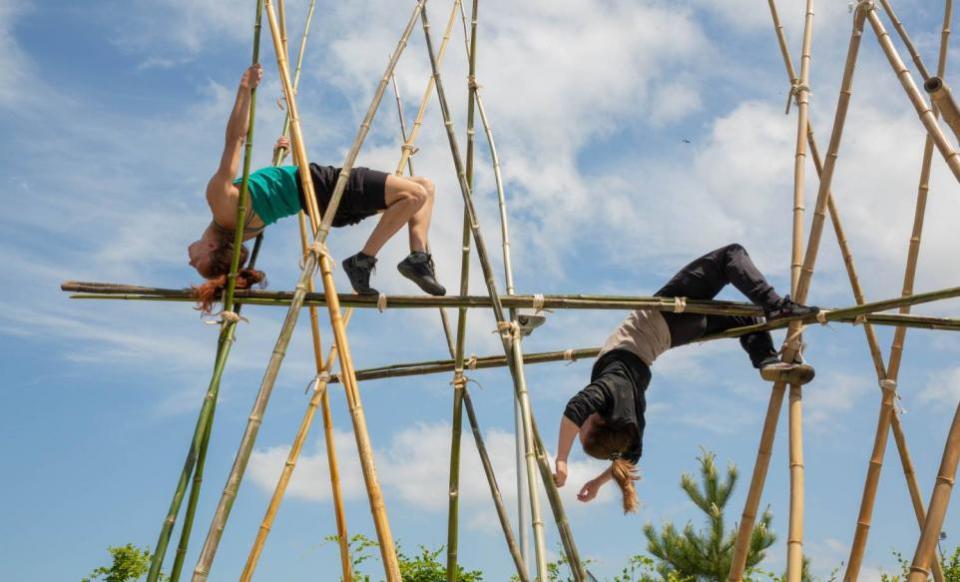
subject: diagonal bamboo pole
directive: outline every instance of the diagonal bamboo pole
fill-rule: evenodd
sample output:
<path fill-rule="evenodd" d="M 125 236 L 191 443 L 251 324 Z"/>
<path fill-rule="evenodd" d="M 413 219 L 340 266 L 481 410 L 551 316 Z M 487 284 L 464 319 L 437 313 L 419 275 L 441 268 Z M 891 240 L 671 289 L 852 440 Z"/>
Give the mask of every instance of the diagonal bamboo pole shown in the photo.
<path fill-rule="evenodd" d="M 421 17 L 438 96 L 452 154 L 465 204 L 468 222 L 474 240 L 498 327 L 508 324 L 505 317 L 490 264 L 486 247 L 480 229 L 460 151 L 453 129 L 448 105 L 445 96 L 430 32 L 430 26 L 426 13 L 422 12 Z M 529 399 L 521 370 L 516 369 L 521 361 L 512 361 L 511 366 L 515 381 L 515 391 L 520 400 L 524 415 L 526 451 L 527 458 L 526 469 L 531 491 L 531 508 L 534 515 L 533 522 L 537 553 L 538 573 L 541 580 L 546 580 L 546 552 L 543 533 L 543 525 L 539 515 L 539 502 L 533 482 L 535 460 L 532 446 L 533 442 L 530 421 Z M 505 352 L 512 353 L 514 358 L 519 354 L 508 334 L 502 332 L 501 337 Z"/>
<path fill-rule="evenodd" d="M 800 260 L 803 255 L 803 242 L 805 183 L 805 171 L 809 109 L 809 85 L 814 9 L 813 0 L 807 0 L 800 66 L 799 82 L 791 88 L 791 93 L 795 95 L 798 107 L 794 170 L 793 215 L 791 266 L 791 293 L 797 293 L 802 267 Z M 790 476 L 790 508 L 787 545 L 787 582 L 800 582 L 803 558 L 803 541 L 804 474 L 802 428 L 802 387 L 798 384 L 792 384 L 789 393 L 789 454 Z"/>
<path fill-rule="evenodd" d="M 859 12 L 865 12 L 884 52 L 928 133 L 956 178 L 960 181 L 960 155 L 951 145 L 937 122 L 932 110 L 917 87 L 909 71 L 906 67 L 876 12 L 876 6 L 869 0 L 860 0 L 858 7 L 864 8 Z"/>
<path fill-rule="evenodd" d="M 826 163 L 821 176 L 814 216 L 804 260 L 796 287 L 795 300 L 802 303 L 806 300 L 821 237 L 826 205 L 838 152 L 851 91 L 854 71 L 865 19 L 864 11 L 859 4 L 853 20 L 852 30 Z M 772 392 L 765 419 L 749 491 L 740 523 L 728 580 L 739 582 L 743 577 L 749 549 L 749 545 L 769 464 L 778 418 L 784 395 L 785 387 L 784 383 L 775 383 Z M 788 332 L 788 340 L 783 356 L 784 361 L 791 361 L 799 350 L 798 342 L 794 339 L 800 332 L 800 324 L 792 323 Z"/>
<path fill-rule="evenodd" d="M 335 213 L 344 192 L 347 178 L 372 121 L 388 81 L 426 0 L 418 2 L 394 53 L 342 169 L 322 223 L 318 219 L 319 214 L 312 183 L 309 176 L 308 160 L 299 122 L 299 117 L 286 59 L 283 53 L 275 14 L 270 0 L 264 0 L 278 61 L 278 66 L 289 110 L 295 158 L 300 166 L 300 177 L 314 233 L 314 244 L 304 260 L 304 266 L 288 313 L 266 372 L 236 458 L 194 573 L 194 581 L 199 582 L 206 579 L 255 441 L 263 415 L 293 331 L 310 280 L 319 262 L 332 325 L 343 372 L 362 468 L 388 582 L 400 581 L 397 557 L 373 461 L 371 447 L 354 375 L 354 369 L 333 279 L 331 262 L 323 246 Z"/>
<path fill-rule="evenodd" d="M 272 525 L 297 463 L 311 426 L 317 409 L 326 398 L 329 374 L 337 354 L 337 348 L 335 344 L 330 349 L 326 362 L 321 364 L 322 368 L 312 387 L 313 393 L 290 450 L 264 518 L 261 523 L 254 543 L 250 551 L 240 580 L 246 582 L 251 580 L 267 537 L 272 529 Z M 343 581 L 348 582 L 352 577 L 349 562 L 349 552 L 345 555 L 341 552 L 341 559 L 347 557 L 347 567 L 343 572 Z M 352 313 L 349 308 L 344 318 L 344 325 L 348 326 Z M 333 446 L 333 440 L 327 440 L 327 446 Z"/>
<path fill-rule="evenodd" d="M 456 343 L 453 357 L 457 365 L 454 370 L 451 424 L 451 439 L 448 478 L 448 508 L 446 577 L 448 582 L 456 582 L 458 571 L 459 511 L 459 481 L 463 402 L 467 381 L 463 370 L 466 338 L 467 310 L 461 307 L 458 311 Z M 474 136 L 475 86 L 472 82 L 468 87 L 467 116 L 467 147 L 465 181 L 472 192 L 474 173 Z M 470 216 L 465 207 L 462 228 L 460 296 L 469 294 L 470 253 L 471 249 Z M 429 89 L 436 87 L 440 97 L 439 76 L 440 58 L 445 51 L 445 45 L 441 43 L 440 51 L 434 59 L 431 49 L 431 58 L 435 65 Z M 476 67 L 476 25 L 470 35 L 471 50 L 468 63 L 469 79 L 474 79 Z M 425 10 L 421 16 L 427 43 L 431 42 L 428 23 Z M 448 22 L 444 40 L 449 40 L 449 33 L 455 17 L 455 11 Z M 472 7 L 475 24 L 479 1 L 474 0 Z M 452 133 L 452 127 L 448 124 L 448 132 Z"/>
<path fill-rule="evenodd" d="M 929 504 L 929 509 L 914 556 L 907 582 L 926 582 L 930 572 L 930 564 L 937 561 L 935 553 L 941 530 L 950 499 L 960 459 L 960 402 L 957 409 L 950 428 L 940 466 Z"/>
<path fill-rule="evenodd" d="M 904 466 L 911 498 L 921 527 L 926 517 L 915 476 L 907 468 L 912 468 L 905 442 L 902 438 L 902 429 L 895 408 L 896 388 L 906 332 L 906 327 L 898 327 L 894 333 L 887 370 L 882 370 L 883 364 L 880 359 L 881 373 L 877 374 L 884 392 L 861 503 L 844 579 L 851 582 L 858 579 L 872 519 L 872 514 L 891 423 L 896 426 L 895 436 Z M 931 136 L 926 134 L 917 197 L 916 210 L 901 294 L 906 297 L 912 294 L 915 278 L 929 185 L 929 181 L 934 144 Z M 946 66 L 950 25 L 952 20 L 952 0 L 946 0 L 938 64 L 938 75 L 943 76 Z M 913 56 L 915 62 L 925 79 L 929 76 L 888 2 L 883 0 L 884 7 Z M 933 569 L 934 579 L 938 582 L 943 580 L 942 568 L 938 560 L 934 560 Z M 900 309 L 902 314 L 910 313 L 909 305 Z"/>
<path fill-rule="evenodd" d="M 147 577 L 148 582 L 155 582 L 159 579 L 162 564 L 179 509 L 191 474 L 195 476 L 188 507 L 189 511 L 185 517 L 183 538 L 177 547 L 182 546 L 178 563 L 182 563 L 182 555 L 186 550 L 202 476 L 221 379 L 232 344 L 238 318 L 230 319 L 224 318 L 222 322 L 214 371 L 200 411 L 191 444 L 166 518 L 163 524 Z M 240 250 L 243 240 L 243 225 L 249 201 L 248 190 L 257 95 L 255 87 L 251 92 L 247 135 L 245 142 L 243 169 L 237 210 L 233 252 L 224 295 L 224 312 L 231 312 L 234 308 L 233 301 L 237 275 L 240 265 Z M 255 64 L 259 63 L 260 34 L 263 0 L 257 0 L 251 62 Z"/>

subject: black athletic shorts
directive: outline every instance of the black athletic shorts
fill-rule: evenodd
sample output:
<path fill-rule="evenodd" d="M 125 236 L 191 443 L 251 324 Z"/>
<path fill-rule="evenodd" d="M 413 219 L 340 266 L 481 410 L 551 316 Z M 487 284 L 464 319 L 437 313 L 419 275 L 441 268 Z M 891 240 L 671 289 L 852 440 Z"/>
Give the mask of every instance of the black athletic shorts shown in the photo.
<path fill-rule="evenodd" d="M 331 225 L 338 227 L 354 224 L 387 208 L 385 197 L 385 184 L 388 174 L 363 167 L 355 167 L 350 173 L 345 190 Z M 310 163 L 310 170 L 318 204 L 321 214 L 325 213 L 333 193 L 341 168 Z M 298 185 L 301 207 L 306 209 L 305 197 L 298 178 Z"/>

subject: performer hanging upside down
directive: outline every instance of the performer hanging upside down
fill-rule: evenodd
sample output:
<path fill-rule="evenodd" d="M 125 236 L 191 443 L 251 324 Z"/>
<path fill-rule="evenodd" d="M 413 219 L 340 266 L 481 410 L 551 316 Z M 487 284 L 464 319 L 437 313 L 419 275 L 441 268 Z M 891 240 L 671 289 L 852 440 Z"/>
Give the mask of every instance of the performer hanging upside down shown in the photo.
<path fill-rule="evenodd" d="M 557 486 L 563 486 L 567 477 L 567 460 L 574 439 L 579 435 L 583 449 L 589 456 L 613 462 L 603 473 L 583 485 L 577 497 L 586 503 L 594 498 L 601 486 L 613 478 L 623 492 L 624 513 L 635 511 L 638 503 L 633 481 L 637 480 L 635 467 L 641 455 L 646 409 L 645 391 L 651 379 L 650 367 L 657 357 L 670 348 L 686 344 L 717 332 L 760 322 L 760 318 L 637 310 L 631 313 L 606 341 L 592 369 L 591 383 L 568 401 L 560 426 L 555 479 Z M 815 315 L 820 309 L 794 303 L 789 296 L 781 298 L 758 270 L 740 244 L 731 244 L 706 254 L 687 265 L 655 294 L 661 297 L 680 297 L 705 300 L 713 298 L 730 282 L 755 304 L 763 308 L 767 320 Z M 802 384 L 814 378 L 814 369 L 805 363 L 780 363 L 770 332 L 762 331 L 740 336 L 740 343 L 747 352 L 753 365 L 765 380 Z"/>
<path fill-rule="evenodd" d="M 382 212 L 382 216 L 362 249 L 342 263 L 355 292 L 366 295 L 379 293 L 370 286 L 370 276 L 377 261 L 376 256 L 385 243 L 406 224 L 409 232 L 410 253 L 398 266 L 399 272 L 431 295 L 445 295 L 445 288 L 436 281 L 433 261 L 427 250 L 427 237 L 434 204 L 434 184 L 425 177 L 402 178 L 359 166 L 352 170 L 332 224 L 337 227 L 353 224 Z M 188 246 L 190 264 L 208 281 L 196 290 L 202 308 L 208 310 L 225 285 L 231 261 L 241 180 L 236 179 L 248 128 L 251 92 L 262 81 L 263 69 L 259 64 L 247 69 L 242 77 L 233 109 L 226 130 L 226 142 L 219 168 L 207 185 L 206 197 L 214 218 L 200 238 Z M 251 173 L 248 184 L 251 206 L 243 222 L 243 240 L 254 238 L 268 225 L 284 217 L 294 215 L 306 208 L 297 166 L 266 167 Z M 320 212 L 324 212 L 332 196 L 340 168 L 310 164 L 310 171 Z M 237 288 L 247 288 L 264 279 L 263 272 L 243 268 L 248 256 L 246 247 L 242 246 Z M 277 148 L 289 148 L 289 141 L 282 137 L 277 143 Z"/>

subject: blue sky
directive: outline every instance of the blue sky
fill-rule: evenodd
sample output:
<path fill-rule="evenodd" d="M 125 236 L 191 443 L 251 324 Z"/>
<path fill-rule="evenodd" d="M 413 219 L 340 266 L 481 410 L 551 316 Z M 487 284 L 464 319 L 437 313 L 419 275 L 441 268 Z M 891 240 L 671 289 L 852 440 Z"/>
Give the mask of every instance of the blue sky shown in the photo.
<path fill-rule="evenodd" d="M 219 159 L 224 125 L 240 74 L 249 60 L 254 1 L 164 0 L 83 4 L 0 0 L 0 173 L 4 178 L 0 255 L 11 274 L 0 296 L 0 346 L 6 419 L 0 426 L 6 471 L 0 554 L 10 580 L 62 580 L 80 577 L 104 561 L 108 544 L 154 544 L 214 361 L 216 330 L 185 305 L 69 301 L 57 286 L 65 279 L 116 281 L 178 288 L 197 282 L 184 250 L 209 221 L 201 190 Z M 481 3 L 479 78 L 498 143 L 507 187 L 518 292 L 648 294 L 693 256 L 732 241 L 742 242 L 779 289 L 787 286 L 795 117 L 782 115 L 788 85 L 764 1 L 506 1 Z M 677 349 L 657 361 L 651 390 L 638 516 L 623 517 L 610 490 L 586 507 L 572 499 L 577 486 L 603 467 L 575 453 L 565 499 L 578 544 L 597 575 L 610 576 L 644 546 L 642 524 L 699 519 L 678 487 L 681 472 L 694 470 L 701 446 L 738 465 L 743 479 L 728 509 L 731 522 L 739 517 L 769 392 L 733 341 Z M 923 134 L 913 111 L 869 32 L 865 38 L 834 189 L 869 300 L 898 295 L 912 219 Z M 880 397 L 861 329 L 835 325 L 808 331 L 808 356 L 819 377 L 805 392 L 806 552 L 823 575 L 847 558 Z M 450 378 L 440 375 L 360 386 L 394 534 L 407 549 L 445 543 Z M 340 164 L 412 6 L 377 0 L 360 4 L 319 2 L 299 98 L 310 157 L 323 163 Z M 214 567 L 212 580 L 236 579 L 307 401 L 302 390 L 312 376 L 309 333 L 298 327 Z M 261 579 L 335 579 L 339 565 L 335 546 L 321 541 L 334 530 L 319 421 L 308 443 L 258 571 Z M 928 495 L 960 391 L 960 341 L 945 332 L 910 331 L 900 378 L 905 428 L 924 495 Z M 202 540 L 284 313 L 271 308 L 249 308 L 224 381 L 196 529 Z M 351 342 L 358 367 L 444 357 L 436 312 L 359 312 L 352 323 Z M 444 283 L 455 287 L 462 206 L 436 104 L 428 112 L 415 167 L 439 185 L 432 243 Z M 460 550 L 464 566 L 485 569 L 489 580 L 506 579 L 511 568 L 470 442 L 466 438 Z M 831 123 L 851 20 L 845 3 L 819 3 L 815 21 L 810 113 L 823 149 Z M 956 183 L 936 158 L 916 289 L 956 286 Z M 901 470 L 892 444 L 884 468 L 863 579 L 893 565 L 892 548 L 911 555 L 917 537 Z M 514 504 L 511 385 L 503 370 L 478 372 L 474 398 L 508 502 Z M 529 367 L 528 376 L 535 413 L 550 449 L 564 404 L 588 379 L 590 362 Z M 599 345 L 623 313 L 558 312 L 525 344 L 528 351 Z M 351 532 L 373 535 L 343 395 L 331 392 Z M 770 553 L 769 568 L 783 569 L 788 500 L 786 422 L 782 419 L 763 502 L 771 506 L 780 540 Z M 261 261 L 274 289 L 288 289 L 298 275 L 295 220 L 271 226 Z M 282 120 L 272 47 L 264 43 L 266 73 L 256 124 L 255 165 L 265 165 Z M 831 307 L 853 302 L 834 238 L 826 232 L 810 300 Z M 395 111 L 389 98 L 376 120 L 359 163 L 392 170 L 400 153 Z M 934 62 L 941 6 L 906 0 L 896 6 L 929 65 Z M 407 116 L 414 112 L 430 68 L 418 29 L 397 71 Z M 463 135 L 466 70 L 459 27 L 444 72 L 455 120 Z M 491 250 L 498 239 L 494 183 L 485 152 L 477 178 L 477 204 Z M 414 291 L 391 267 L 407 252 L 401 235 L 384 249 L 375 283 L 389 294 Z M 483 355 L 499 351 L 490 315 L 472 311 L 468 351 Z M 339 258 L 355 252 L 372 226 L 366 224 L 333 233 L 330 250 Z M 795 60 L 798 55 L 803 3 L 780 7 Z M 300 33 L 305 2 L 289 6 L 292 39 Z M 436 1 L 430 9 L 435 31 L 444 23 L 450 5 Z M 960 541 L 956 506 L 944 522 L 949 541 Z M 955 315 L 957 301 L 919 308 L 918 312 Z M 808 167 L 809 208 L 817 183 Z M 892 334 L 878 330 L 886 353 Z M 550 526 L 548 546 L 560 547 Z"/>

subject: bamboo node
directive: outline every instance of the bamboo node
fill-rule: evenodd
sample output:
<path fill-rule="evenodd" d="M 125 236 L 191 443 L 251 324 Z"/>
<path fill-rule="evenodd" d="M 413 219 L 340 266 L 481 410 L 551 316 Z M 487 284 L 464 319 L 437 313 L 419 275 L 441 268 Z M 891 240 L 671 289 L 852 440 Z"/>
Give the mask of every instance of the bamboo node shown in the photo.
<path fill-rule="evenodd" d="M 387 305 L 388 297 L 383 293 L 379 293 L 377 301 L 377 308 L 380 313 L 382 313 L 387 309 Z"/>
<path fill-rule="evenodd" d="M 897 388 L 897 381 L 893 379 L 880 379 L 879 384 L 880 388 L 885 391 L 891 391 L 895 392 Z"/>
<path fill-rule="evenodd" d="M 682 297 L 674 297 L 674 301 L 673 312 L 678 314 L 684 312 L 686 308 L 686 298 Z"/>

